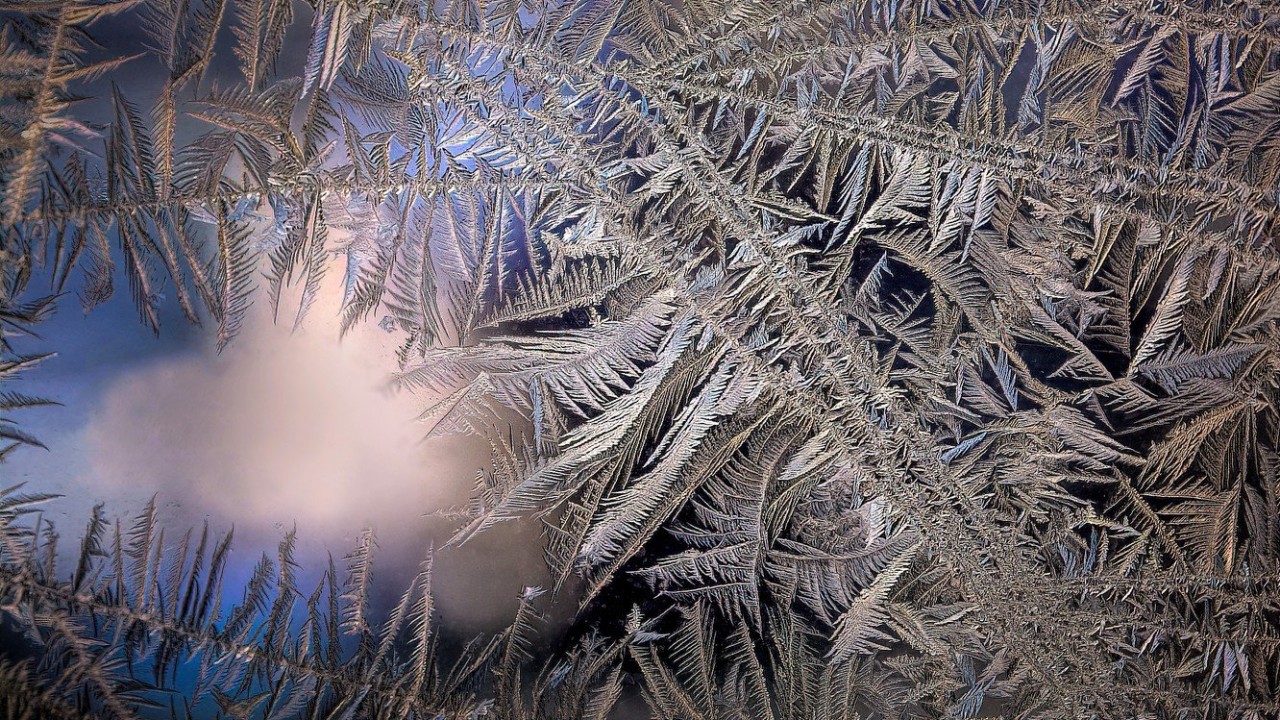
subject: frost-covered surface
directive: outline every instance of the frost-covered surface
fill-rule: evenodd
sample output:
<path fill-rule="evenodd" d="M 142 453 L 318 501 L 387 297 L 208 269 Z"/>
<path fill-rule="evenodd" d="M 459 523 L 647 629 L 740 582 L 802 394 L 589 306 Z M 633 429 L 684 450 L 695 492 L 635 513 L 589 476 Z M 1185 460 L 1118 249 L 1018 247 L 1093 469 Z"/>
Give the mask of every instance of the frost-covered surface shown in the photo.
<path fill-rule="evenodd" d="M 0 598 L 37 646 L 35 662 L 0 664 L 0 706 L 13 717 L 456 718 L 1273 717 L 1280 712 L 1280 457 L 1277 212 L 1280 165 L 1280 12 L 1245 2 L 1077 2 L 406 2 L 226 0 L 22 1 L 4 6 L 0 50 L 4 334 L 35 330 L 57 293 L 74 286 L 87 309 L 105 300 L 122 274 L 143 322 L 156 325 L 160 303 L 175 303 L 231 343 L 256 298 L 286 325 L 304 317 L 326 272 L 344 273 L 343 324 L 375 323 L 401 339 L 397 382 L 433 401 L 429 432 L 483 435 L 494 455 L 459 521 L 458 543 L 503 522 L 540 519 L 553 587 L 527 590 L 506 633 L 443 653 L 430 590 L 431 560 L 387 614 L 370 610 L 371 534 L 313 588 L 296 588 L 291 535 L 259 565 L 236 608 L 218 607 L 227 543 L 213 535 L 158 528 L 154 504 L 119 526 L 93 516 L 73 567 L 54 567 L 53 526 L 28 522 L 39 487 L 5 491 L 0 507 Z M 531 641 L 542 601 L 554 592 L 581 604 L 578 622 L 555 647 Z M 4 344 L 3 381 L 36 362 Z M 144 45 L 112 41 L 124 26 L 144 28 Z M 6 390 L 5 413 L 40 401 Z M 0 437 L 38 443 L 5 419 Z"/>

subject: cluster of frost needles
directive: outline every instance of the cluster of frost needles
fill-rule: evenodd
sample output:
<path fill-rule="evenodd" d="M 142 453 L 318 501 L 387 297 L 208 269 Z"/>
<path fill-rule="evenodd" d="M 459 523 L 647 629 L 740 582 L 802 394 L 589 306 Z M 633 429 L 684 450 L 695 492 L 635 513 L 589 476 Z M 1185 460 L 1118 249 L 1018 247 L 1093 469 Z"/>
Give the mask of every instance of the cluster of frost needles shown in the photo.
<path fill-rule="evenodd" d="M 453 544 L 505 522 L 540 522 L 551 584 L 524 592 L 508 630 L 446 648 L 428 555 L 389 608 L 372 601 L 374 534 L 301 586 L 290 533 L 239 588 L 224 586 L 230 536 L 159 525 L 154 502 L 122 522 L 95 511 L 81 535 L 34 513 L 49 499 L 37 484 L 0 491 L 0 617 L 26 637 L 31 652 L 0 661 L 0 717 L 14 719 L 550 719 L 1116 718 L 1258 720 L 1280 717 L 1280 9 L 1258 0 L 12 0 L 0 5 L 0 380 L 8 384 L 43 358 L 25 350 L 56 303 L 94 308 L 125 283 L 142 321 L 157 330 L 165 302 L 232 344 L 251 304 L 264 304 L 281 325 L 301 322 L 328 272 L 345 273 L 342 329 L 375 322 L 400 339 L 396 384 L 435 399 L 429 432 L 478 434 L 492 447 Z M 45 399 L 0 392 L 0 457 L 38 441 L 10 416 Z M 579 605 L 577 621 L 557 643 L 534 642 L 548 597 Z M 59 532 L 79 543 L 73 564 L 58 563 Z"/>

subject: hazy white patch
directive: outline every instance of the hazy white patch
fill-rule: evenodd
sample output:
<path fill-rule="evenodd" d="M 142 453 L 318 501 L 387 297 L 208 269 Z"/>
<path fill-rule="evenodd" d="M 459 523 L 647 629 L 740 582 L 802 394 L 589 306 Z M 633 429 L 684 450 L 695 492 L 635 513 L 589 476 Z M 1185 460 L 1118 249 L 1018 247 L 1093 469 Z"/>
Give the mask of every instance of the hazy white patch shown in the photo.
<path fill-rule="evenodd" d="M 255 525 L 296 521 L 309 530 L 415 516 L 448 505 L 453 495 L 446 486 L 474 472 L 474 457 L 460 463 L 438 442 L 420 444 L 413 399 L 382 391 L 387 366 L 365 347 L 310 332 L 290 336 L 270 327 L 250 333 L 221 357 L 197 356 L 162 362 L 125 374 L 112 385 L 84 433 L 94 472 L 88 483 L 108 487 L 146 487 L 180 495 L 214 515 Z"/>
<path fill-rule="evenodd" d="M 84 433 L 94 472 L 85 484 L 102 488 L 149 488 L 188 501 L 210 514 L 257 528 L 296 521 L 310 533 L 350 532 L 352 525 L 405 521 L 453 502 L 458 477 L 470 478 L 477 458 L 460 456 L 444 442 L 420 443 L 422 431 L 413 421 L 420 402 L 386 390 L 386 380 L 394 365 L 394 336 L 361 327 L 340 342 L 333 314 L 317 306 L 311 320 L 296 332 L 270 322 L 264 311 L 254 313 L 243 333 L 221 356 L 208 352 L 159 362 L 123 374 L 111 385 Z"/>

